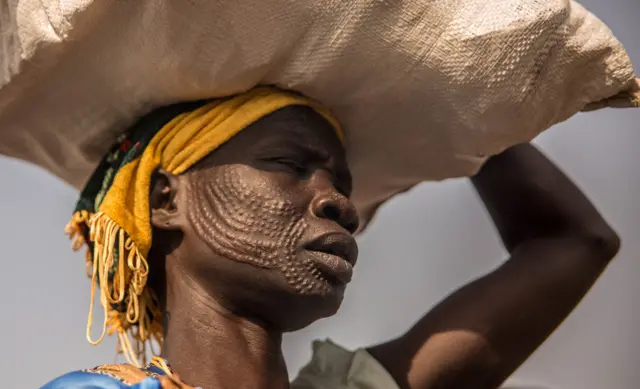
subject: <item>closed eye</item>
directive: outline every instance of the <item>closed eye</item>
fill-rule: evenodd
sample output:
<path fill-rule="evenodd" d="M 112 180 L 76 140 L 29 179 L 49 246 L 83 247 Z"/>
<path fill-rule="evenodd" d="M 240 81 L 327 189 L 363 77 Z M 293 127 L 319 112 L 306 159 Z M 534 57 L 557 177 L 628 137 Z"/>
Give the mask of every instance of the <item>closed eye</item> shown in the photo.
<path fill-rule="evenodd" d="M 273 163 L 283 166 L 300 176 L 308 174 L 308 168 L 305 164 L 290 158 L 278 157 L 276 158 L 272 158 L 267 161 Z"/>
<path fill-rule="evenodd" d="M 309 176 L 316 167 L 314 163 L 300 162 L 302 161 L 289 157 L 272 157 L 270 158 L 263 158 L 262 161 L 271 166 L 275 170 L 280 170 L 284 169 L 300 178 L 305 178 Z M 317 167 L 328 172 L 333 179 L 333 187 L 344 196 L 350 199 L 351 192 L 350 177 L 346 177 L 332 170 L 325 167 Z"/>

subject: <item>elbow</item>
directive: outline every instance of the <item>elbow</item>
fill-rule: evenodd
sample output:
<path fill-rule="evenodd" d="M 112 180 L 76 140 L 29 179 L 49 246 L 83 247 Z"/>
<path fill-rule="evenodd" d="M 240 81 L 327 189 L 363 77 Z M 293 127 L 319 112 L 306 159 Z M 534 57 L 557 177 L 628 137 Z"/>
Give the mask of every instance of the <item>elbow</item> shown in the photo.
<path fill-rule="evenodd" d="M 598 258 L 606 262 L 611 261 L 618 253 L 621 247 L 621 240 L 618 234 L 609 226 L 603 222 L 593 226 L 592 226 L 581 233 L 579 235 L 580 242 L 589 250 L 589 252 Z"/>

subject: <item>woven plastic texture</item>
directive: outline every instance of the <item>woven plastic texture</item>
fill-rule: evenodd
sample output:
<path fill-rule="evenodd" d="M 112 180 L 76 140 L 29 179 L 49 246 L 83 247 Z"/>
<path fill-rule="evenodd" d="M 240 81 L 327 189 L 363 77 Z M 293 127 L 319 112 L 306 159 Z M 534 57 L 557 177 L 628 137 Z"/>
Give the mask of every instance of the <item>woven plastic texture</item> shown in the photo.
<path fill-rule="evenodd" d="M 0 0 L 0 153 L 35 163 L 80 188 L 113 140 L 140 116 L 157 106 L 179 101 L 223 96 L 240 92 L 259 84 L 273 84 L 301 92 L 326 104 L 346 127 L 349 161 L 354 175 L 354 201 L 366 221 L 380 203 L 422 181 L 472 175 L 488 157 L 512 145 L 529 140 L 556 123 L 582 110 L 608 106 L 629 107 L 638 104 L 638 87 L 629 58 L 606 25 L 573 0 L 307 0 L 144 0 L 128 1 L 82 0 Z"/>

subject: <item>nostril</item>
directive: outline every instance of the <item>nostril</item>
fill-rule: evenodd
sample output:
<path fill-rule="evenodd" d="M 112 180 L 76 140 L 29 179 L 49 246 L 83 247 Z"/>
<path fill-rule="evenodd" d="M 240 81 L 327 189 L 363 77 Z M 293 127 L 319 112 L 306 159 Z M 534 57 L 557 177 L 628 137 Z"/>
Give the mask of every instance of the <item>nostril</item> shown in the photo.
<path fill-rule="evenodd" d="M 333 198 L 327 197 L 323 199 L 316 198 L 311 204 L 310 210 L 313 215 L 319 218 L 333 221 L 352 234 L 356 232 L 359 226 L 359 222 L 356 211 L 348 200 L 340 198 Z"/>
<path fill-rule="evenodd" d="M 352 234 L 354 234 L 356 231 L 358 227 L 358 223 L 356 222 L 350 222 L 345 225 L 344 228 Z"/>
<path fill-rule="evenodd" d="M 325 204 L 322 210 L 322 216 L 327 219 L 337 222 L 341 221 L 340 220 L 340 215 L 341 213 L 339 209 L 335 205 L 331 204 Z"/>

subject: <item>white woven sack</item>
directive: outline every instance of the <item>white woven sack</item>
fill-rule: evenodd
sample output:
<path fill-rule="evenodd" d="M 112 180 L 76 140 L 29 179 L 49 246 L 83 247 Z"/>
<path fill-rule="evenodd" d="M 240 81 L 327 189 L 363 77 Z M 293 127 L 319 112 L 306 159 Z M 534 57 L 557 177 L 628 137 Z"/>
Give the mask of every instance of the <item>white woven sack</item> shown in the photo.
<path fill-rule="evenodd" d="M 512 145 L 532 139 L 542 131 L 586 108 L 638 105 L 638 87 L 629 58 L 607 27 L 578 3 L 568 0 L 227 0 L 0 0 L 0 152 L 40 165 L 76 187 L 81 187 L 113 140 L 139 117 L 154 107 L 179 101 L 224 96 L 240 92 L 259 84 L 273 84 L 303 92 L 331 108 L 346 128 L 348 153 L 355 180 L 354 200 L 364 218 L 368 220 L 379 203 L 419 182 L 474 174 L 487 157 Z"/>

